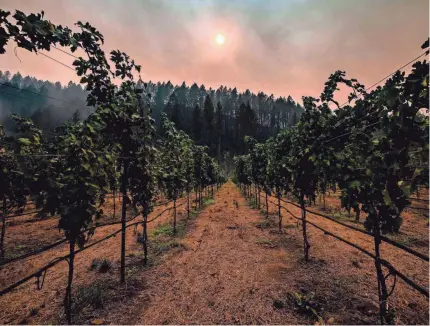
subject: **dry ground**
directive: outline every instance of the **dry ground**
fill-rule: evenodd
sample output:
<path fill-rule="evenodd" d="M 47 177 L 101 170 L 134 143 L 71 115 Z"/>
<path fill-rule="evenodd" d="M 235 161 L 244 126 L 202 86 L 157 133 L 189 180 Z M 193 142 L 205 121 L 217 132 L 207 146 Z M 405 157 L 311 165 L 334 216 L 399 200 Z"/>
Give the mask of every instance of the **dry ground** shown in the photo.
<path fill-rule="evenodd" d="M 140 250 L 132 231 L 128 232 L 127 286 L 118 285 L 119 237 L 112 239 L 77 257 L 74 298 L 81 306 L 74 317 L 74 323 L 149 324 L 313 324 L 317 322 L 341 324 L 375 324 L 378 320 L 376 278 L 373 262 L 356 250 L 309 227 L 311 247 L 311 259 L 306 264 L 303 260 L 302 237 L 301 232 L 294 220 L 284 215 L 283 233 L 278 233 L 274 205 L 270 206 L 271 215 L 267 218 L 258 210 L 252 208 L 230 181 L 215 194 L 215 202 L 186 224 L 178 236 L 152 234 L 150 252 L 165 253 L 157 255 L 152 254 L 150 266 L 143 268 L 140 259 Z M 52 323 L 65 322 L 61 314 L 68 267 L 63 263 L 48 272 L 43 290 L 37 292 L 33 283 L 21 287 L 16 291 L 0 298 L 0 323 Z M 390 302 L 395 308 L 398 323 L 415 324 L 429 324 L 428 301 L 399 281 Z M 428 289 L 428 264 L 387 245 L 383 245 L 382 257 Z M 20 264 L 0 272 L 0 282 L 2 286 L 31 272 L 36 267 L 65 252 L 64 248 L 48 255 L 35 258 L 24 265 Z M 309 216 L 310 220 L 370 250 L 373 242 L 365 236 L 320 218 Z M 90 269 L 93 258 L 109 258 L 115 267 L 103 274 Z M 301 298 L 307 298 L 315 313 L 308 309 L 299 309 L 293 293 L 299 294 Z M 114 227 L 96 236 L 101 237 L 118 228 Z M 291 206 L 292 213 L 299 214 L 299 210 Z M 153 225 L 153 231 L 163 230 Z M 406 233 L 410 229 L 405 221 Z"/>
<path fill-rule="evenodd" d="M 67 279 L 68 266 L 65 261 L 48 270 L 42 290 L 38 291 L 34 280 L 28 282 L 12 292 L 0 298 L 0 324 L 20 324 L 55 323 L 62 322 L 62 307 Z M 75 273 L 74 284 L 75 288 L 84 288 L 100 279 L 103 281 L 109 279 L 116 282 L 119 277 L 120 239 L 119 235 L 99 244 L 76 256 L 75 263 Z M 64 237 L 64 233 L 58 231 L 58 219 L 51 219 L 29 223 L 25 221 L 7 228 L 6 246 L 10 251 L 18 246 L 22 246 L 28 249 L 32 247 L 38 248 L 55 240 Z M 39 268 L 47 264 L 55 258 L 68 254 L 68 243 L 60 246 L 36 256 L 0 267 L 0 288 L 4 288 L 13 283 L 34 272 Z M 141 259 L 141 246 L 136 240 L 141 227 L 136 231 L 132 228 L 127 228 L 127 258 L 126 263 L 129 267 L 128 274 L 135 272 L 134 264 L 136 259 Z M 112 263 L 112 270 L 106 274 L 99 274 L 90 267 L 96 259 L 101 260 L 106 259 Z M 119 224 L 97 229 L 89 244 L 98 240 L 121 228 Z M 149 232 L 161 224 L 171 220 L 171 213 L 167 213 L 148 225 Z M 172 206 L 171 202 L 168 206 L 157 207 L 149 216 L 150 220 L 163 210 Z M 186 215 L 186 206 L 182 205 L 178 210 L 178 220 Z M 132 212 L 128 212 L 128 219 L 132 217 Z M 110 214 L 109 207 L 106 207 L 106 212 Z M 178 205 L 185 200 L 178 200 Z M 129 223 L 139 221 L 135 220 Z"/>

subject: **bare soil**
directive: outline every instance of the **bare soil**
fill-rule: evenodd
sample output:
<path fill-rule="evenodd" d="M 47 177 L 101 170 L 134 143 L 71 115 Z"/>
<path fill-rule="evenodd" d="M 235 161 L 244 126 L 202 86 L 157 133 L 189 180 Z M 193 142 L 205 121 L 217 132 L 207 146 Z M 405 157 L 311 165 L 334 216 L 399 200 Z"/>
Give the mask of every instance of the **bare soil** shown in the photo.
<path fill-rule="evenodd" d="M 119 271 L 120 237 L 111 239 L 77 256 L 74 289 L 74 300 L 81 305 L 74 317 L 74 322 L 82 324 L 258 324 L 378 324 L 377 287 L 374 262 L 356 250 L 309 226 L 311 260 L 304 263 L 302 232 L 296 222 L 283 211 L 283 230 L 279 233 L 275 206 L 270 204 L 270 215 L 266 218 L 260 210 L 252 209 L 235 185 L 229 182 L 216 193 L 214 203 L 206 208 L 197 216 L 187 221 L 184 205 L 179 218 L 183 228 L 177 236 L 151 234 L 150 263 L 146 268 L 141 265 L 141 249 L 132 230 L 127 232 L 127 285 L 119 285 Z M 63 263 L 48 271 L 43 289 L 38 292 L 32 282 L 0 298 L 0 324 L 31 323 L 64 323 L 62 303 L 67 279 L 67 264 Z M 398 324 L 429 324 L 428 301 L 399 280 L 389 302 L 395 309 Z M 428 289 L 428 264 L 385 243 L 382 247 L 382 257 Z M 25 261 L 10 265 L 0 272 L 0 286 L 4 287 L 48 262 L 53 258 L 66 253 L 66 246 Z M 310 214 L 309 220 L 370 250 L 374 249 L 371 238 Z M 428 227 L 425 218 L 411 214 L 405 217 L 404 229 L 406 236 L 422 237 L 428 246 Z M 95 258 L 107 258 L 114 265 L 108 272 L 102 273 L 90 268 Z M 95 240 L 117 230 L 118 225 L 97 230 Z M 313 309 L 300 308 L 297 301 L 301 298 Z M 412 242 L 410 246 L 428 252 L 422 245 Z M 296 215 L 300 213 L 298 208 L 289 205 L 289 209 Z M 172 218 L 168 215 L 159 222 L 161 226 Z M 150 230 L 161 230 L 156 224 Z M 337 199 L 333 195 L 333 206 Z"/>
<path fill-rule="evenodd" d="M 0 324 L 40 324 L 64 322 L 63 317 L 63 304 L 65 289 L 67 284 L 68 266 L 67 262 L 62 262 L 47 271 L 44 284 L 41 290 L 37 290 L 36 280 L 29 281 L 8 294 L 0 297 Z M 75 259 L 74 289 L 84 288 L 93 284 L 98 280 L 104 281 L 108 279 L 116 282 L 119 278 L 120 240 L 120 234 L 107 240 L 77 255 Z M 65 237 L 58 230 L 58 219 L 53 218 L 32 223 L 19 223 L 7 229 L 6 248 L 13 250 L 18 246 L 22 246 L 28 249 L 32 247 L 38 248 L 45 244 L 51 243 L 54 239 Z M 50 262 L 55 258 L 68 254 L 68 244 L 67 243 L 25 260 L 12 263 L 0 268 L 0 288 L 4 288 L 11 284 L 36 271 Z M 134 272 L 134 264 L 136 259 L 141 260 L 143 254 L 141 246 L 136 240 L 142 227 L 137 229 L 128 228 L 126 240 L 128 257 L 126 261 L 129 271 Z M 120 229 L 120 224 L 97 229 L 94 235 L 88 243 L 88 245 Z M 108 274 L 101 274 L 91 268 L 93 261 L 107 259 L 113 265 Z M 170 211 L 148 225 L 149 232 L 163 223 L 170 223 L 172 216 Z M 150 220 L 168 207 L 172 207 L 172 203 L 166 206 L 156 207 L 149 216 Z M 186 204 L 177 209 L 177 216 L 179 221 L 186 215 Z M 132 212 L 128 212 L 127 219 L 132 218 Z M 109 207 L 106 207 L 105 213 L 110 214 Z M 178 200 L 178 205 L 186 200 Z M 38 236 L 38 245 L 35 244 Z M 129 223 L 138 221 L 137 219 Z M 108 222 L 113 220 L 101 221 Z"/>

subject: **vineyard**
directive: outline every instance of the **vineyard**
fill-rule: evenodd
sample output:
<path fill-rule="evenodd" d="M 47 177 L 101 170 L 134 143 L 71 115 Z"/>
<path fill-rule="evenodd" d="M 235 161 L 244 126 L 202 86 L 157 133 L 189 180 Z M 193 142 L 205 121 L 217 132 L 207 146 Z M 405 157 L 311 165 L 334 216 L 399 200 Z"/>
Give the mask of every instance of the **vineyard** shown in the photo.
<path fill-rule="evenodd" d="M 245 138 L 249 148 L 249 154 L 236 157 L 236 179 L 245 194 L 253 198 L 255 204 L 260 208 L 261 204 L 260 190 L 265 193 L 266 215 L 269 210 L 269 201 L 277 206 L 280 232 L 282 231 L 282 215 L 286 213 L 302 224 L 304 261 L 308 261 L 311 247 L 307 229 L 309 225 L 357 249 L 374 260 L 378 285 L 380 324 L 393 324 L 395 320 L 394 310 L 390 307 L 388 298 L 394 293 L 398 277 L 428 299 L 428 286 L 422 287 L 398 270 L 381 256 L 380 249 L 382 243 L 388 243 L 428 263 L 429 257 L 389 238 L 383 234 L 399 233 L 403 220 L 401 214 L 411 203 L 413 193 L 419 194 L 419 187 L 428 188 L 428 155 L 429 121 L 422 111 L 428 112 L 428 89 L 429 67 L 427 61 L 417 61 L 408 75 L 398 70 L 381 86 L 370 92 L 355 79 L 348 79 L 343 71 L 338 71 L 331 75 L 319 99 L 304 97 L 305 111 L 296 127 L 288 129 L 263 144 L 250 137 Z M 355 211 L 355 224 L 360 224 L 360 214 L 365 213 L 366 217 L 359 227 L 339 221 L 334 217 L 309 210 L 304 206 L 314 204 L 317 196 L 321 196 L 325 208 L 325 195 L 329 191 L 335 192 L 340 187 L 340 206 L 348 211 Z M 336 234 L 330 232 L 319 225 L 307 220 L 309 213 L 321 217 L 373 238 L 374 248 L 370 251 Z M 340 83 L 352 89 L 348 102 L 341 106 L 333 97 Z M 427 56 L 429 44 L 427 40 L 421 47 Z M 291 212 L 291 207 L 300 208 L 300 217 Z M 429 207 L 412 207 L 419 210 L 427 210 Z M 277 202 L 268 200 L 273 193 Z M 337 109 L 332 111 L 329 104 L 334 104 Z M 290 196 L 289 201 L 281 198 L 286 195 Z"/>
<path fill-rule="evenodd" d="M 142 244 L 144 266 L 148 261 L 148 225 L 164 213 L 173 209 L 172 234 L 177 234 L 177 208 L 186 204 L 188 218 L 190 214 L 190 197 L 193 189 L 196 195 L 196 203 L 200 209 L 203 204 L 203 194 L 209 187 L 213 196 L 214 187 L 222 182 L 219 166 L 206 152 L 205 147 L 195 145 L 185 133 L 179 130 L 164 116 L 162 123 L 162 135 L 157 134 L 146 102 L 151 95 L 145 93 L 145 83 L 135 81 L 135 74 L 140 74 L 140 67 L 124 53 L 117 51 L 110 52 L 110 59 L 114 67 L 113 71 L 102 49 L 103 36 L 90 25 L 78 23 L 81 33 L 73 33 L 70 29 L 52 25 L 49 21 L 43 20 L 43 14 L 27 16 L 18 10 L 14 16 L 15 24 L 8 22 L 9 13 L 0 11 L 2 31 L 0 53 L 4 53 L 5 44 L 11 39 L 20 47 L 30 51 L 49 50 L 57 45 L 68 47 L 73 53 L 79 47 L 88 55 L 88 59 L 78 58 L 74 63 L 77 72 L 89 92 L 87 104 L 97 106 L 96 112 L 84 121 L 65 125 L 56 130 L 56 134 L 48 139 L 33 124 L 31 120 L 15 115 L 11 117 L 16 121 L 19 137 L 7 137 L 4 132 L 0 131 L 1 153 L 0 191 L 1 202 L 2 230 L 0 244 L 2 267 L 42 254 L 67 242 L 69 246 L 69 254 L 52 259 L 44 266 L 37 266 L 33 273 L 6 286 L 0 293 L 4 295 L 33 278 L 37 278 L 37 289 L 43 286 L 47 270 L 66 260 L 68 264 L 67 285 L 64 304 L 67 323 L 72 324 L 72 289 L 76 255 L 118 234 L 121 238 L 120 251 L 120 283 L 126 283 L 126 242 L 127 228 L 142 226 L 139 239 Z M 7 225 L 11 219 L 27 215 L 24 211 L 27 205 L 35 206 L 38 218 L 58 217 L 57 224 L 66 237 L 18 256 L 8 256 Z M 108 196 L 113 196 L 114 204 L 118 190 L 121 195 L 120 220 L 103 224 Z M 120 229 L 102 238 L 89 243 L 99 228 L 118 225 Z M 149 216 L 156 206 L 161 206 L 171 202 L 174 204 L 155 217 Z M 156 200 L 161 193 L 165 197 L 165 204 Z M 176 203 L 186 193 L 186 203 Z M 120 86 L 115 85 L 114 78 L 122 80 Z M 9 283 L 16 275 L 10 277 L 6 271 Z"/>
<path fill-rule="evenodd" d="M 0 125 L 0 214 L 1 222 L 0 255 L 0 323 L 5 324 L 167 324 L 211 323 L 216 324 L 362 324 L 428 323 L 428 265 L 429 63 L 421 58 L 428 55 L 428 40 L 420 47 L 425 52 L 408 64 L 413 64 L 410 72 L 399 70 L 368 88 L 339 70 L 330 76 L 319 98 L 303 97 L 304 110 L 295 126 L 283 122 L 284 129 L 263 143 L 247 135 L 242 140 L 246 154 L 235 156 L 233 174 L 213 154 L 217 145 L 204 146 L 194 141 L 163 113 L 158 130 L 153 118 L 150 104 L 153 94 L 140 76 L 141 67 L 124 52 L 113 50 L 108 55 L 103 51 L 104 36 L 90 24 L 77 22 L 75 31 L 44 19 L 44 14 L 11 13 L 0 10 L 0 54 L 5 53 L 7 44 L 38 54 L 60 50 L 75 58 L 73 68 L 88 93 L 87 102 L 95 110 L 86 119 L 69 121 L 47 134 L 35 126 L 31 119 L 15 114 L 11 116 L 18 132 L 9 136 Z M 348 102 L 341 106 L 334 98 L 340 84 L 352 89 Z"/>

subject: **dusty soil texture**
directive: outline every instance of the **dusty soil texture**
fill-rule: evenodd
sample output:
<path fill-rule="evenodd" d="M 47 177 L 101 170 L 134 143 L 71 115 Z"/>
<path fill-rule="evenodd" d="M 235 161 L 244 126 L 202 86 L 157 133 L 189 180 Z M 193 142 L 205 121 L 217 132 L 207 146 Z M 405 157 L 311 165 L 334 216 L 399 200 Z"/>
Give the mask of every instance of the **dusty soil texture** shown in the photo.
<path fill-rule="evenodd" d="M 228 182 L 215 195 L 215 202 L 189 220 L 186 219 L 185 206 L 181 207 L 179 216 L 181 231 L 175 236 L 163 234 L 156 236 L 171 219 L 169 215 L 150 227 L 150 265 L 142 267 L 141 249 L 132 230 L 127 232 L 127 285 L 119 285 L 119 237 L 111 239 L 77 256 L 74 289 L 75 310 L 74 323 L 81 324 L 313 324 L 378 324 L 377 287 L 374 262 L 360 252 L 336 240 L 309 226 L 310 260 L 304 263 L 302 229 L 284 210 L 282 232 L 278 231 L 277 207 L 270 203 L 268 218 L 263 211 L 252 208 L 233 183 Z M 62 304 L 67 276 L 67 264 L 63 263 L 48 271 L 43 289 L 37 292 L 34 283 L 29 283 L 0 299 L 0 323 L 64 323 Z M 429 324 L 428 300 L 399 280 L 389 302 L 395 309 L 396 323 L 411 324 Z M 382 247 L 382 256 L 400 270 L 428 289 L 428 264 L 385 243 Z M 0 271 L 0 284 L 9 284 L 55 257 L 66 252 L 64 247 L 49 253 Z M 309 220 L 369 250 L 373 249 L 372 239 L 327 220 L 309 215 Z M 415 237 L 424 237 L 427 229 L 425 219 L 411 214 L 405 221 L 406 236 L 413 231 L 419 232 Z M 105 274 L 90 266 L 96 259 L 108 258 L 114 266 Z M 118 226 L 102 228 L 94 240 L 115 231 Z M 296 215 L 300 214 L 299 209 L 289 205 L 289 209 Z M 421 244 L 411 243 L 411 247 L 418 249 Z M 337 199 L 332 195 L 333 206 Z"/>
<path fill-rule="evenodd" d="M 429 199 L 428 189 L 421 189 L 419 195 L 419 201 L 413 199 L 418 196 L 411 196 L 411 208 L 407 208 L 401 213 L 402 220 L 402 224 L 398 233 L 392 234 L 388 234 L 387 236 L 403 244 L 428 255 L 429 251 L 429 208 L 428 197 Z M 362 212 L 358 223 L 355 223 L 355 212 L 351 210 L 350 214 L 341 206 L 340 197 L 340 191 L 325 196 L 325 207 L 321 196 L 316 201 L 309 209 L 333 216 L 341 221 L 359 228 L 364 229 L 363 223 L 366 217 Z M 295 201 L 291 197 L 287 200 Z M 287 205 L 289 209 L 291 205 Z M 272 199 L 276 201 L 273 197 Z"/>
<path fill-rule="evenodd" d="M 329 286 L 327 296 L 338 292 L 342 301 L 340 311 L 353 309 L 349 303 L 357 295 L 364 296 L 376 304 L 377 300 L 377 287 L 375 269 L 373 260 L 351 247 L 335 239 L 308 225 L 308 231 L 310 246 L 310 255 L 311 261 L 322 261 L 325 267 L 320 270 L 322 278 L 311 280 L 312 286 Z M 389 301 L 395 310 L 396 322 L 402 324 L 429 324 L 429 300 L 398 279 L 394 292 Z M 391 263 L 397 269 L 428 290 L 429 286 L 429 267 L 428 263 L 402 250 L 382 242 L 381 249 L 381 257 Z M 428 219 L 424 214 L 407 210 L 402 214 L 403 222 L 400 232 L 390 237 L 418 251 L 428 255 L 429 234 L 428 229 Z M 371 252 L 374 252 L 373 238 L 307 212 L 307 219 L 323 228 L 348 240 Z M 320 213 L 341 212 L 338 195 L 333 194 L 326 199 L 326 210 L 322 209 L 322 202 L 317 201 L 317 205 L 309 208 Z M 282 210 L 283 228 L 287 229 L 293 225 L 298 226 L 297 220 L 284 210 Z M 362 222 L 366 216 L 361 216 L 361 223 L 354 223 L 354 214 L 349 219 L 345 212 L 336 216 L 339 220 L 364 229 Z M 269 211 L 274 219 L 278 221 L 277 211 L 276 198 L 270 197 Z M 350 280 L 343 284 L 349 286 L 351 290 L 341 289 L 330 289 L 330 282 L 338 282 L 344 280 Z M 300 217 L 300 209 L 290 204 L 280 203 L 295 215 Z M 337 321 L 344 319 L 343 323 L 352 324 L 366 322 L 365 320 L 345 319 L 339 316 Z M 265 210 L 263 194 L 261 200 L 261 207 Z M 300 227 L 300 232 L 295 232 L 299 239 L 302 239 Z M 374 319 L 367 322 L 375 323 L 378 319 Z M 391 276 L 389 284 L 393 284 Z M 360 308 L 360 304 L 355 306 Z"/>
<path fill-rule="evenodd" d="M 106 323 L 143 324 L 312 324 L 316 323 L 341 324 L 378 324 L 377 292 L 375 270 L 373 262 L 356 250 L 313 230 L 309 230 L 312 245 L 310 262 L 303 261 L 302 234 L 296 223 L 285 217 L 282 233 L 277 232 L 277 217 L 273 215 L 275 207 L 271 205 L 272 214 L 267 219 L 258 209 L 252 209 L 233 183 L 227 183 L 215 196 L 216 203 L 205 209 L 189 227 L 186 236 L 181 240 L 182 250 L 165 254 L 162 263 L 140 276 L 145 285 L 139 294 L 122 306 L 114 305 L 102 317 Z M 410 289 L 400 281 L 390 302 L 395 306 L 398 323 L 428 324 L 428 301 Z M 390 253 L 389 258 L 395 258 L 395 262 L 407 259 L 401 267 L 428 286 L 428 266 L 389 248 L 383 248 Z M 371 247 L 373 243 L 331 224 L 325 227 L 341 232 L 348 238 Z M 299 309 L 294 292 L 315 310 L 315 314 L 309 309 Z"/>
<path fill-rule="evenodd" d="M 63 302 L 67 283 L 68 265 L 64 260 L 47 271 L 42 289 L 37 291 L 36 280 L 33 279 L 9 293 L 0 298 L 0 324 L 55 324 L 64 322 L 63 310 Z M 74 290 L 83 298 L 82 306 L 86 306 L 94 301 L 100 300 L 105 301 L 100 292 L 122 288 L 118 285 L 119 277 L 120 243 L 120 234 L 117 235 L 77 255 L 75 261 Z M 54 218 L 30 223 L 18 223 L 7 229 L 6 247 L 10 249 L 12 245 L 38 248 L 45 244 L 50 243 L 57 238 L 63 238 L 64 234 L 58 232 L 58 220 Z M 55 258 L 68 254 L 68 244 L 66 243 L 26 260 L 14 262 L 0 268 L 0 288 L 4 288 L 45 266 Z M 137 272 L 142 265 L 142 252 L 141 245 L 136 240 L 142 230 L 141 225 L 136 229 L 132 227 L 127 229 L 126 243 L 127 247 L 126 268 L 126 274 L 130 275 Z M 97 229 L 94 235 L 87 244 L 92 243 L 120 229 L 121 225 L 113 225 Z M 148 225 L 149 232 L 161 224 L 171 222 L 173 212 L 169 211 Z M 105 259 L 110 262 L 109 272 L 100 273 L 94 263 Z M 166 206 L 156 207 L 148 218 L 152 219 L 167 207 L 172 207 L 172 202 Z M 182 205 L 177 211 L 178 221 L 186 215 L 186 205 Z M 95 302 L 95 307 L 103 306 L 103 302 Z M 133 217 L 132 212 L 127 212 L 127 219 Z M 184 203 L 186 199 L 179 199 L 178 205 Z M 79 290 L 89 288 L 89 293 L 84 292 Z M 106 206 L 105 213 L 110 214 L 110 210 Z M 140 216 L 129 224 L 141 220 Z M 128 288 L 122 295 L 129 295 Z M 109 293 L 113 298 L 117 298 L 114 293 Z M 112 218 L 100 222 L 111 222 Z M 117 203 L 117 216 L 119 216 L 119 208 Z M 77 319 L 76 323 L 83 320 Z"/>
<path fill-rule="evenodd" d="M 28 253 L 58 240 L 64 238 L 64 233 L 58 227 L 59 218 L 57 216 L 41 218 L 34 212 L 37 211 L 33 204 L 27 205 L 23 213 L 30 213 L 23 216 L 15 217 L 7 220 L 4 245 L 5 251 L 4 259 L 8 259 Z M 118 195 L 116 199 L 115 216 L 113 208 L 113 198 L 108 197 L 102 207 L 104 211 L 104 217 L 100 219 L 100 223 L 107 223 L 120 221 L 121 207 L 121 200 Z M 128 211 L 129 215 L 131 215 L 131 211 Z M 163 203 L 168 200 L 162 200 Z"/>

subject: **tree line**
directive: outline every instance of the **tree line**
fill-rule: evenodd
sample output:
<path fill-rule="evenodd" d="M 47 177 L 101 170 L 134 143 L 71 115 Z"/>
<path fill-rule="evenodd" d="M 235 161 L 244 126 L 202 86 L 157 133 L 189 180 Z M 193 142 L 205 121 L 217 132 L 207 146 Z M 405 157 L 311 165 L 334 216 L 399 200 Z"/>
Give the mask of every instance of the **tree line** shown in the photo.
<path fill-rule="evenodd" d="M 225 152 L 236 153 L 243 153 L 244 145 L 243 138 L 247 135 L 263 141 L 284 129 L 296 124 L 303 110 L 301 106 L 293 100 L 291 96 L 275 98 L 262 92 L 255 94 L 247 90 L 241 93 L 235 88 L 229 88 L 222 86 L 215 90 L 211 88 L 206 89 L 204 85 L 199 86 L 195 83 L 188 87 L 185 82 L 178 86 L 174 86 L 171 82 L 155 83 L 151 82 L 145 83 L 146 92 L 150 95 L 148 102 L 158 130 L 161 131 L 161 116 L 164 112 L 175 123 L 178 128 L 187 132 L 197 144 L 208 145 L 210 155 L 221 157 Z M 49 132 L 69 120 L 75 121 L 86 118 L 90 113 L 94 112 L 94 108 L 86 104 L 87 91 L 79 84 L 70 82 L 64 87 L 58 82 L 42 81 L 28 76 L 24 77 L 19 73 L 12 75 L 7 71 L 0 73 L 0 120 L 8 132 L 14 132 L 15 125 L 9 114 L 17 114 L 30 118 L 38 128 Z M 143 87 L 143 81 L 138 81 L 136 86 Z"/>

